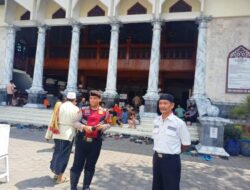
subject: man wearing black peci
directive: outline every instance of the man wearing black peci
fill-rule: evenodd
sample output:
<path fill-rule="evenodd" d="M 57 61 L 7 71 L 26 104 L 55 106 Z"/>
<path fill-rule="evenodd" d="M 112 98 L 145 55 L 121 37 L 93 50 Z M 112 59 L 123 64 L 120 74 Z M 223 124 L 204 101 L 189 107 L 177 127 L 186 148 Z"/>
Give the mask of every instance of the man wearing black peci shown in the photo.
<path fill-rule="evenodd" d="M 99 106 L 101 101 L 101 93 L 95 90 L 91 90 L 89 99 L 90 105 L 89 107 L 83 107 L 80 112 L 79 112 L 74 126 L 79 130 L 76 136 L 75 155 L 73 165 L 71 169 L 70 176 L 71 190 L 77 190 L 77 186 L 81 173 L 84 168 L 84 173 L 83 190 L 90 190 L 91 182 L 95 172 L 95 166 L 99 157 L 102 145 L 102 137 L 103 131 L 109 127 L 110 119 L 108 112 L 103 108 Z"/>
<path fill-rule="evenodd" d="M 180 153 L 186 149 L 191 144 L 190 135 L 187 128 L 186 123 L 174 115 L 172 111 L 174 107 L 174 97 L 169 94 L 164 94 L 160 96 L 159 103 L 159 110 L 161 115 L 156 117 L 154 121 L 153 137 L 154 141 L 154 148 L 153 148 L 155 152 L 153 158 L 153 185 L 152 190 L 179 190 L 180 179 L 181 175 L 181 168 Z"/>

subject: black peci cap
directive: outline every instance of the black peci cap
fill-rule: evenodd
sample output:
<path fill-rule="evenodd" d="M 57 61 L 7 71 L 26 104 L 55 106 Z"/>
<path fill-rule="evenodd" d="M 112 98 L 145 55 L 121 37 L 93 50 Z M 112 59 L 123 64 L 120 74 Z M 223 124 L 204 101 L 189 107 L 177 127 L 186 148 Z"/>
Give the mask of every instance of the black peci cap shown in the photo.
<path fill-rule="evenodd" d="M 161 95 L 160 96 L 159 101 L 162 100 L 167 100 L 173 103 L 174 103 L 174 96 L 170 94 L 163 94 Z"/>

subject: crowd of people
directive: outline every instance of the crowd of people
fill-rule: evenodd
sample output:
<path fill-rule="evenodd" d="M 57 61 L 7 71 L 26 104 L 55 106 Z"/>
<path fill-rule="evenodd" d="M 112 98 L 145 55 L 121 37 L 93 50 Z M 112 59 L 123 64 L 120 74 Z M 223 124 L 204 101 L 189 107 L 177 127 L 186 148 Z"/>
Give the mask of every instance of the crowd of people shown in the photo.
<path fill-rule="evenodd" d="M 140 125 L 140 115 L 138 109 L 138 108 L 140 105 L 139 101 L 137 100 L 135 104 L 133 103 L 135 105 L 126 104 L 123 106 L 118 103 L 116 103 L 108 109 L 111 119 L 111 125 L 114 126 L 124 127 L 124 124 L 127 124 L 128 128 L 133 128 L 134 130 L 139 123 Z M 85 96 L 80 96 L 82 97 L 78 98 L 78 102 L 77 104 L 79 108 L 85 107 L 89 106 L 89 102 Z M 106 108 L 105 104 L 104 102 L 100 102 L 100 106 L 104 108 Z"/>
<path fill-rule="evenodd" d="M 53 113 L 45 137 L 48 141 L 54 139 L 54 150 L 50 164 L 50 168 L 54 175 L 54 179 L 57 184 L 64 183 L 70 181 L 71 190 L 77 190 L 77 186 L 82 172 L 84 171 L 83 186 L 82 190 L 90 190 L 90 186 L 95 172 L 95 166 L 98 160 L 101 150 L 104 131 L 113 126 L 122 127 L 126 126 L 136 130 L 136 126 L 140 124 L 140 117 L 144 112 L 144 107 L 141 97 L 135 96 L 132 100 L 132 104 L 127 104 L 123 101 L 117 99 L 112 106 L 107 107 L 102 100 L 102 93 L 97 90 L 91 90 L 87 96 L 83 94 L 78 98 L 76 92 L 68 92 L 65 97 L 59 95 L 55 103 L 50 102 L 47 96 L 43 99 L 44 108 L 53 108 Z M 186 124 L 190 125 L 197 120 L 198 113 L 194 102 L 187 100 L 187 107 L 185 110 L 179 103 L 175 108 L 175 98 L 170 94 L 162 94 L 158 102 L 159 115 L 154 120 L 152 135 L 154 140 L 153 173 L 152 190 L 167 189 L 179 189 L 181 172 L 180 153 L 186 150 L 191 143 L 190 136 Z M 16 87 L 12 80 L 6 87 L 7 94 L 6 101 L 6 105 L 18 105 L 21 99 L 18 99 Z M 75 144 L 75 151 L 73 164 L 70 171 L 70 179 L 65 176 L 65 173 L 72 149 L 73 144 Z"/>
<path fill-rule="evenodd" d="M 144 106 L 142 102 L 142 97 L 136 96 L 131 100 L 132 106 L 131 104 L 119 105 L 119 102 L 114 104 L 109 110 L 112 120 L 112 125 L 122 127 L 127 123 L 128 128 L 134 128 L 134 130 L 139 123 L 140 125 L 140 119 L 144 111 Z M 197 109 L 194 102 L 187 100 L 187 106 L 185 110 L 179 103 L 174 110 L 174 114 L 182 120 L 186 121 L 187 125 L 191 125 L 197 121 L 198 113 Z M 22 106 L 26 104 L 28 99 L 27 94 L 24 94 L 17 90 L 13 80 L 12 79 L 6 87 L 7 96 L 6 97 L 6 105 L 13 106 Z M 79 108 L 89 106 L 89 102 L 86 95 L 81 95 L 83 96 L 78 97 L 76 101 Z M 44 107 L 49 109 L 53 108 L 55 103 L 54 104 L 49 100 L 48 96 L 44 96 L 42 104 L 43 103 Z M 100 106 L 105 107 L 105 103 L 101 101 Z M 62 95 L 60 95 L 55 98 L 62 100 Z"/>

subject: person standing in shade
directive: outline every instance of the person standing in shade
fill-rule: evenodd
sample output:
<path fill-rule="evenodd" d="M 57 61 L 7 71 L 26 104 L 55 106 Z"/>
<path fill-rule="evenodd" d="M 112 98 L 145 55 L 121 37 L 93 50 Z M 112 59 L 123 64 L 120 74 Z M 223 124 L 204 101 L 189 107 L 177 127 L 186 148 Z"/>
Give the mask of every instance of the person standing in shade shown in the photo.
<path fill-rule="evenodd" d="M 12 101 L 14 94 L 16 86 L 15 85 L 13 80 L 10 80 L 10 83 L 6 85 L 6 90 L 7 94 L 6 99 L 6 105 L 12 105 Z"/>
<path fill-rule="evenodd" d="M 70 172 L 70 176 L 71 190 L 77 190 L 77 186 L 80 176 L 84 168 L 84 173 L 83 190 L 90 190 L 90 186 L 95 172 L 95 166 L 99 157 L 102 145 L 102 136 L 104 131 L 109 127 L 111 122 L 110 119 L 109 112 L 105 109 L 100 106 L 101 98 L 101 93 L 96 90 L 91 90 L 89 99 L 90 105 L 89 107 L 83 107 L 79 113 L 74 126 L 79 130 L 76 136 L 75 153 L 73 165 Z"/>
<path fill-rule="evenodd" d="M 58 184 L 63 183 L 70 180 L 64 176 L 64 173 L 68 163 L 76 131 L 73 125 L 77 115 L 80 109 L 76 106 L 76 92 L 68 92 L 66 98 L 67 98 L 64 103 L 58 102 L 55 106 L 47 132 L 44 138 L 48 140 L 50 139 L 54 139 L 55 145 L 53 154 L 50 166 L 51 171 L 55 174 L 54 178 Z"/>
<path fill-rule="evenodd" d="M 172 111 L 174 107 L 174 97 L 169 94 L 161 94 L 159 101 L 159 108 L 161 115 L 156 117 L 153 122 L 154 124 L 153 134 L 154 144 L 153 168 L 153 177 L 152 190 L 180 190 L 181 165 L 180 156 L 181 152 L 185 151 L 191 144 L 190 135 L 187 128 L 186 124 L 181 119 L 174 115 Z"/>

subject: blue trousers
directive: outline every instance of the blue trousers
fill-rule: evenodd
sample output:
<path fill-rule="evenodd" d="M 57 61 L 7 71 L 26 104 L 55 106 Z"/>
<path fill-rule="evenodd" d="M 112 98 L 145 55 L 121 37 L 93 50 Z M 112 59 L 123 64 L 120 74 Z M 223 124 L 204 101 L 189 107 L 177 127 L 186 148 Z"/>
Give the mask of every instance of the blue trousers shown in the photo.
<path fill-rule="evenodd" d="M 54 138 L 55 146 L 55 147 L 53 155 L 50 166 L 51 171 L 57 175 L 63 174 L 67 166 L 69 159 L 72 148 L 73 142 L 65 140 L 55 139 Z"/>

